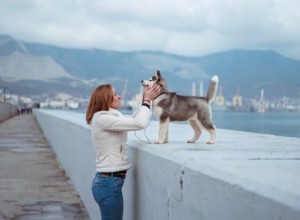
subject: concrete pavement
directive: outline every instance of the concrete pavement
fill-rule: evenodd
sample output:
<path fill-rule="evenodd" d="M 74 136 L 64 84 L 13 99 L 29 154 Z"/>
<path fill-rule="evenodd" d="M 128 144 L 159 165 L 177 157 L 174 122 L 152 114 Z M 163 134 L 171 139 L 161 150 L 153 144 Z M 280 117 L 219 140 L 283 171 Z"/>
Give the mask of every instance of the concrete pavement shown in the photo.
<path fill-rule="evenodd" d="M 53 220 L 76 219 L 85 220 L 89 219 L 88 215 L 78 195 L 75 191 L 69 179 L 65 175 L 64 171 L 59 165 L 53 152 L 51 147 L 45 138 L 33 114 L 16 116 L 0 124 L 0 220 L 34 220 L 38 219 L 43 220 Z"/>

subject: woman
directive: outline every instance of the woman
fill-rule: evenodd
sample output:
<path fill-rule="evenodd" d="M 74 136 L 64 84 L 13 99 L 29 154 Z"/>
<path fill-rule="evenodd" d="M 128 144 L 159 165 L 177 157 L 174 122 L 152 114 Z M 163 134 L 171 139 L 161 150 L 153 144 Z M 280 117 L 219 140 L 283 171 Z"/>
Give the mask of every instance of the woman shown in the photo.
<path fill-rule="evenodd" d="M 110 84 L 104 84 L 106 85 L 101 85 L 94 90 L 91 96 L 86 115 L 86 122 L 91 125 L 92 137 L 93 144 L 96 152 L 96 174 L 92 184 L 92 190 L 94 198 L 100 207 L 101 217 L 102 220 L 121 220 L 123 216 L 123 201 L 122 188 L 126 176 L 126 172 L 130 167 L 128 160 L 126 143 L 127 139 L 127 131 L 143 129 L 148 123 L 151 116 L 151 112 L 150 105 L 152 100 L 160 94 L 160 88 L 158 85 L 150 89 L 146 87 L 141 107 L 131 116 L 124 116 L 117 110 L 121 105 L 121 98 Z"/>

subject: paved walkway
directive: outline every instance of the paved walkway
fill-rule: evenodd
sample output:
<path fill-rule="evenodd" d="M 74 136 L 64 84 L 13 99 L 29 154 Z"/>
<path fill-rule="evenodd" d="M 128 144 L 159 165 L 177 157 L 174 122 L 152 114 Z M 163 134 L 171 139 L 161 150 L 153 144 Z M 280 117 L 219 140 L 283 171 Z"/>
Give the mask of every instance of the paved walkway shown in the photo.
<path fill-rule="evenodd" d="M 69 180 L 65 175 L 64 170 L 60 168 L 51 147 L 45 138 L 33 114 L 28 115 L 16 116 L 0 124 L 0 219 L 3 220 L 54 220 L 74 219 L 85 220 L 89 219 L 86 211 L 81 201 Z"/>

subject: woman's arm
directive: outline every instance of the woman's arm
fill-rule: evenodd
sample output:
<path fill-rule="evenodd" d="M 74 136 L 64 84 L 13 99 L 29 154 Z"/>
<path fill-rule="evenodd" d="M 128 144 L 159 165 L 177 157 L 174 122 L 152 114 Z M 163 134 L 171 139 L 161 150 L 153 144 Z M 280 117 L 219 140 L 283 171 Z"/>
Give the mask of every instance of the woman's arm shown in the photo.
<path fill-rule="evenodd" d="M 151 88 L 146 88 L 144 93 L 143 96 L 143 101 L 142 105 L 135 114 L 130 117 L 122 117 L 113 115 L 108 112 L 105 114 L 100 114 L 98 118 L 96 120 L 99 125 L 102 129 L 113 131 L 125 131 L 138 130 L 142 129 L 147 125 L 152 114 L 150 106 L 151 105 L 151 101 L 157 97 L 160 93 L 161 89 L 159 85 L 158 84 Z"/>
<path fill-rule="evenodd" d="M 97 117 L 96 122 L 102 129 L 112 131 L 127 131 L 138 130 L 142 129 L 147 125 L 152 114 L 151 110 L 147 107 L 145 106 L 141 106 L 137 111 L 135 115 L 131 116 L 116 116 L 112 114 L 109 113 L 101 114 Z"/>

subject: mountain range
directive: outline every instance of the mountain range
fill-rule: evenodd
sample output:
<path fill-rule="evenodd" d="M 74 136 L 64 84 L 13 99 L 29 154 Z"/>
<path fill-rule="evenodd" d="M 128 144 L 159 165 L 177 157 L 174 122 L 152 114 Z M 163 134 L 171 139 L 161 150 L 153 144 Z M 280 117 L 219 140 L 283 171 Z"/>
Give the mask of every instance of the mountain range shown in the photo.
<path fill-rule="evenodd" d="M 0 35 L 0 88 L 5 87 L 17 94 L 31 96 L 37 99 L 53 96 L 57 93 L 66 93 L 78 97 L 88 97 L 93 89 L 98 85 L 104 83 L 112 83 L 115 89 L 128 100 L 140 90 L 140 80 L 149 78 L 156 70 L 160 70 L 168 83 L 169 91 L 185 95 L 192 95 L 192 83 L 196 83 L 196 93 L 199 94 L 199 84 L 202 80 L 206 89 L 210 79 L 214 75 L 219 75 L 219 83 L 222 93 L 227 99 L 231 99 L 238 91 L 243 97 L 258 98 L 263 88 L 266 97 L 271 99 L 285 96 L 295 98 L 300 97 L 300 61 L 286 57 L 274 51 L 246 50 L 238 49 L 211 54 L 205 56 L 193 57 L 182 56 L 156 51 L 137 51 L 127 52 L 111 51 L 94 48 L 86 49 L 66 48 L 50 45 L 24 42 L 7 35 Z"/>

